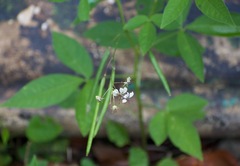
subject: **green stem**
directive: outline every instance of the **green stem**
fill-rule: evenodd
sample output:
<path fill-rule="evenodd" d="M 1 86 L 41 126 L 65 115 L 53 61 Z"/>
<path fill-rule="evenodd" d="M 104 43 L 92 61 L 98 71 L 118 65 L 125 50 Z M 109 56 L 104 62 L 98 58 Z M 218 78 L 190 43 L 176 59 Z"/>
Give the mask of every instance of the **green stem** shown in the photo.
<path fill-rule="evenodd" d="M 122 5 L 120 1 L 121 0 L 116 0 L 117 5 L 119 10 L 120 17 L 123 25 L 125 24 L 125 19 Z"/>
<path fill-rule="evenodd" d="M 139 55 L 135 55 L 134 65 L 134 69 L 135 87 L 136 98 L 137 102 L 138 112 L 139 125 L 141 133 L 141 138 L 142 148 L 145 149 L 146 149 L 146 147 L 147 139 L 144 125 L 143 114 L 143 105 L 141 99 L 141 88 L 140 90 L 141 84 L 141 68 L 143 60 L 143 56 Z"/>
<path fill-rule="evenodd" d="M 24 166 L 27 166 L 28 164 L 30 152 L 32 143 L 29 141 L 27 143 L 25 152 L 24 157 Z"/>
<path fill-rule="evenodd" d="M 134 70 L 135 86 L 136 101 L 137 99 L 138 115 L 139 124 L 141 135 L 141 144 L 143 149 L 146 149 L 147 138 L 146 135 L 143 118 L 143 105 L 141 99 L 141 89 L 140 91 L 141 83 L 141 68 L 143 60 L 143 56 L 141 54 L 140 48 L 134 44 L 133 40 L 130 34 L 129 35 L 129 31 L 125 31 L 127 37 L 130 43 L 134 50 L 135 55 L 134 64 Z M 116 2 L 118 6 L 119 11 L 122 23 L 124 26 L 125 22 L 124 14 L 123 9 L 120 0 L 116 0 Z"/>

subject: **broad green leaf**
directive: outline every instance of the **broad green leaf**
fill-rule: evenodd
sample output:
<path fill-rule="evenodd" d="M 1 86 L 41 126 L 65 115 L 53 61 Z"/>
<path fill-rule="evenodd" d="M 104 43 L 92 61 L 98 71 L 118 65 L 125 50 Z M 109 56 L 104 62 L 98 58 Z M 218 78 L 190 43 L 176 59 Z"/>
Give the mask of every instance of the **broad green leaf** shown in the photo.
<path fill-rule="evenodd" d="M 167 115 L 165 111 L 159 111 L 156 115 L 155 114 L 151 120 L 150 119 L 149 128 L 149 132 L 150 136 L 153 140 L 156 145 L 158 146 L 162 144 L 167 138 Z"/>
<path fill-rule="evenodd" d="M 196 129 L 193 125 L 184 118 L 182 118 L 175 116 L 169 116 L 168 120 L 168 124 L 167 129 L 168 127 L 168 134 L 170 139 L 172 143 L 182 151 L 192 156 L 198 158 L 196 159 L 203 160 L 201 148 L 200 138 Z"/>
<path fill-rule="evenodd" d="M 157 14 L 152 15 L 150 18 L 150 19 L 156 26 L 160 28 L 160 27 L 162 20 L 162 14 L 157 13 Z"/>
<path fill-rule="evenodd" d="M 51 141 L 58 137 L 61 132 L 62 132 L 62 128 L 61 125 L 54 121 L 52 118 L 48 117 L 42 117 L 36 116 L 30 119 L 29 124 L 26 130 L 26 134 L 27 138 L 34 142 L 39 143 Z"/>
<path fill-rule="evenodd" d="M 177 32 L 162 32 L 162 34 L 161 32 L 154 43 L 154 46 L 153 46 L 155 49 L 161 53 L 162 53 L 166 55 L 175 56 L 179 56 L 180 54 L 178 47 L 177 40 Z"/>
<path fill-rule="evenodd" d="M 89 20 L 89 16 L 90 8 L 89 1 L 87 0 L 80 0 L 78 7 L 78 17 L 80 21 L 85 21 Z"/>
<path fill-rule="evenodd" d="M 171 23 L 167 25 L 163 28 L 162 29 L 170 31 L 178 29 L 182 27 L 184 22 L 186 19 L 189 12 L 191 6 L 191 2 L 189 3 L 188 4 L 188 5 L 183 11 L 177 18 L 177 19 L 172 22 Z M 154 24 L 160 28 L 161 28 L 162 18 L 162 14 L 155 14 L 151 16 L 151 20 L 155 23 Z"/>
<path fill-rule="evenodd" d="M 177 38 L 178 46 L 181 56 L 185 62 L 186 64 L 192 71 L 200 81 L 204 82 L 204 67 L 203 63 L 202 54 L 204 49 L 203 48 L 195 38 L 188 34 L 183 32 L 179 32 Z"/>
<path fill-rule="evenodd" d="M 169 0 L 164 10 L 162 19 L 161 28 L 163 28 L 167 26 L 167 25 L 171 23 L 175 20 L 183 13 L 184 9 L 188 7 L 188 6 L 191 1 L 189 0 L 180 0 L 182 1 L 176 0 Z"/>
<path fill-rule="evenodd" d="M 152 46 L 152 45 L 155 40 L 156 36 L 156 29 L 152 23 L 148 22 L 144 24 L 141 29 L 139 34 L 139 38 L 138 39 L 141 50 L 143 55 L 144 55 L 149 51 Z"/>
<path fill-rule="evenodd" d="M 76 98 L 75 113 L 77 115 L 75 115 L 77 122 L 79 128 L 81 133 L 84 137 L 87 135 L 90 130 L 93 118 L 95 105 L 96 105 L 96 100 L 94 100 L 90 103 L 87 102 L 89 102 L 88 100 L 91 93 L 90 93 L 91 91 L 95 80 L 89 80 L 84 86 Z"/>
<path fill-rule="evenodd" d="M 204 116 L 204 112 L 201 110 L 209 103 L 204 99 L 195 95 L 190 94 L 186 93 L 187 94 L 182 94 L 178 96 L 175 97 L 167 102 L 166 109 L 175 115 L 178 115 L 183 117 L 188 120 L 192 121 L 203 118 Z"/>
<path fill-rule="evenodd" d="M 234 25 L 234 23 L 232 19 L 229 11 L 223 1 L 224 0 L 195 0 L 196 5 L 201 12 L 205 15 L 215 20 L 226 24 L 233 25 Z"/>
<path fill-rule="evenodd" d="M 123 29 L 123 27 L 121 23 L 112 21 L 106 21 L 104 22 L 98 23 L 97 25 L 85 31 L 84 36 L 91 39 L 100 45 L 104 46 L 108 46 L 116 48 L 131 48 L 132 46 L 130 42 Z M 129 32 L 130 37 L 133 39 L 133 44 L 136 44 L 136 37 L 133 32 Z"/>
<path fill-rule="evenodd" d="M 155 0 L 151 1 L 147 0 L 137 0 L 136 5 L 136 7 L 138 14 L 142 14 L 150 16 L 155 13 L 156 13 L 160 12 L 163 8 L 164 6 L 165 0 Z"/>
<path fill-rule="evenodd" d="M 74 92 L 83 81 L 81 78 L 65 74 L 49 74 L 51 75 L 44 76 L 32 81 L 26 85 L 21 89 L 11 98 L 4 103 L 1 105 L 5 107 L 26 108 L 41 108 L 46 107 L 57 104 L 64 100 L 65 99 Z"/>
<path fill-rule="evenodd" d="M 44 160 L 38 160 L 36 156 L 34 155 L 31 160 L 30 162 L 31 163 L 27 165 L 30 166 L 47 166 L 48 164 L 48 162 Z"/>
<path fill-rule="evenodd" d="M 29 165 L 30 166 L 38 166 L 38 164 L 36 156 L 34 156 L 31 161 Z"/>
<path fill-rule="evenodd" d="M 65 65 L 76 72 L 77 73 L 81 74 L 88 78 L 92 76 L 93 70 L 93 64 L 90 56 L 86 49 L 77 42 L 76 40 L 65 35 L 57 32 L 53 32 L 52 36 L 53 40 L 53 46 L 54 50 L 56 53 L 59 60 Z"/>
<path fill-rule="evenodd" d="M 223 36 L 240 36 L 240 14 L 233 14 L 231 15 L 236 25 L 237 26 L 230 26 L 226 24 L 220 22 L 209 18 L 210 17 L 204 16 L 205 15 L 199 17 L 187 26 L 186 28 L 189 30 L 204 34 L 210 35 Z"/>
<path fill-rule="evenodd" d="M 176 20 L 167 25 L 163 28 L 162 29 L 170 31 L 178 29 L 183 26 L 182 25 L 182 24 L 185 19 L 183 18 L 185 18 L 184 15 L 185 17 L 184 13 L 187 13 L 185 12 L 182 13 L 184 14 L 181 14 Z M 159 28 L 161 28 L 162 18 L 162 14 L 156 14 L 154 15 L 150 18 L 153 23 Z M 188 9 L 187 7 L 184 11 L 188 11 L 189 10 L 185 10 Z"/>
<path fill-rule="evenodd" d="M 171 92 L 167 81 L 157 61 L 155 57 L 152 53 L 151 51 L 149 54 L 149 56 L 154 68 L 158 75 L 160 80 L 161 80 L 164 87 L 169 96 L 171 96 Z"/>
<path fill-rule="evenodd" d="M 171 158 L 164 158 L 164 159 L 159 162 L 158 162 L 156 166 L 178 166 L 178 164 Z"/>
<path fill-rule="evenodd" d="M 1 131 L 1 137 L 3 145 L 7 145 L 8 142 L 10 138 L 10 133 L 8 129 L 6 128 L 2 128 Z"/>
<path fill-rule="evenodd" d="M 77 100 L 77 97 L 80 91 L 78 88 L 77 90 L 76 90 L 69 96 L 67 97 L 69 98 L 67 98 L 57 105 L 61 106 L 60 107 L 69 109 L 70 108 L 74 108 L 76 104 Z"/>
<path fill-rule="evenodd" d="M 147 154 L 143 149 L 136 147 L 132 147 L 130 150 L 129 157 L 128 162 L 129 160 L 129 166 L 148 166 L 148 162 L 149 163 Z"/>
<path fill-rule="evenodd" d="M 124 26 L 123 29 L 126 30 L 134 30 L 134 29 L 139 27 L 149 20 L 147 16 L 143 15 L 138 15 L 134 17 L 129 20 L 128 21 Z"/>
<path fill-rule="evenodd" d="M 30 161 L 30 165 L 29 163 L 28 166 L 48 166 L 48 162 L 44 160 L 38 160 L 35 155 L 32 157 L 31 163 Z"/>
<path fill-rule="evenodd" d="M 108 121 L 107 125 L 106 126 L 107 135 L 109 140 L 114 143 L 117 147 L 122 147 L 126 145 L 130 142 L 129 136 L 127 130 L 122 124 L 112 121 Z"/>
<path fill-rule="evenodd" d="M 87 158 L 83 158 L 82 160 L 81 158 L 80 166 L 96 166 L 96 165 L 92 160 Z"/>

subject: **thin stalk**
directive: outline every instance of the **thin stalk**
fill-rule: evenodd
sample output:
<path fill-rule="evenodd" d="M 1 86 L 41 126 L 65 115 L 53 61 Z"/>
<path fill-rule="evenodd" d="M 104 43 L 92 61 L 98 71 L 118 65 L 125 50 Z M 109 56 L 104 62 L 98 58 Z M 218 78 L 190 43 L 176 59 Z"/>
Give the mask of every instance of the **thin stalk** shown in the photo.
<path fill-rule="evenodd" d="M 141 88 L 140 90 L 141 84 L 141 68 L 143 60 L 143 57 L 141 56 L 135 56 L 134 65 L 134 69 L 135 87 L 136 98 L 137 102 L 138 112 L 139 125 L 141 133 L 141 138 L 142 148 L 145 149 L 146 149 L 147 139 L 144 125 L 143 114 L 143 105 L 141 99 Z"/>
<path fill-rule="evenodd" d="M 123 25 L 125 24 L 125 19 L 122 5 L 120 1 L 121 0 L 116 0 L 117 5 L 119 10 L 120 17 Z"/>
<path fill-rule="evenodd" d="M 139 47 L 134 45 L 133 40 L 130 34 L 129 35 L 129 31 L 125 31 L 126 34 L 128 39 L 134 50 L 135 55 L 134 64 L 134 70 L 135 86 L 136 101 L 137 99 L 138 115 L 139 124 L 141 135 L 141 144 L 143 149 L 146 149 L 147 138 L 146 135 L 143 118 L 143 105 L 141 99 L 141 89 L 140 91 L 141 83 L 141 66 L 143 61 L 143 57 L 139 48 Z M 121 19 L 123 26 L 125 23 L 125 21 L 123 9 L 120 0 L 116 0 L 116 1 L 119 11 Z"/>
<path fill-rule="evenodd" d="M 28 164 L 30 152 L 32 143 L 29 141 L 27 143 L 25 152 L 24 157 L 24 166 L 27 166 Z"/>

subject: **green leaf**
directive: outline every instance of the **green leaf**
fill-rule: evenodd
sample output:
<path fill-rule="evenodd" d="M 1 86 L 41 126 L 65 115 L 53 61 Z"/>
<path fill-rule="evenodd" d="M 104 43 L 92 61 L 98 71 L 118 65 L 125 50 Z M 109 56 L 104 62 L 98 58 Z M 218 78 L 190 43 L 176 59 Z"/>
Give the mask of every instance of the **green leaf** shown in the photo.
<path fill-rule="evenodd" d="M 154 68 L 163 84 L 164 87 L 169 96 L 171 96 L 171 92 L 167 81 L 157 61 L 155 57 L 152 53 L 151 51 L 149 54 L 149 56 Z"/>
<path fill-rule="evenodd" d="M 116 146 L 121 147 L 122 147 L 128 144 L 130 141 L 127 130 L 126 129 L 122 124 L 112 121 L 108 121 L 108 122 L 106 126 L 107 135 L 110 141 L 114 143 Z"/>
<path fill-rule="evenodd" d="M 85 21 L 89 20 L 90 5 L 89 4 L 88 0 L 80 0 L 80 2 L 78 6 L 78 17 L 80 21 Z"/>
<path fill-rule="evenodd" d="M 224 0 L 195 0 L 196 5 L 201 12 L 212 19 L 214 19 L 216 21 L 231 25 L 235 25 L 232 19 L 229 11 L 223 1 Z"/>
<path fill-rule="evenodd" d="M 96 105 L 96 100 L 94 100 L 90 103 L 87 102 L 89 102 L 88 100 L 91 93 L 92 88 L 95 81 L 96 80 L 89 80 L 82 89 L 78 95 L 76 99 L 75 112 L 76 115 L 75 115 L 81 134 L 85 137 L 88 133 L 90 130 L 93 118 L 95 105 Z"/>
<path fill-rule="evenodd" d="M 182 1 L 176 0 L 169 0 L 164 10 L 162 19 L 161 28 L 163 28 L 170 24 L 171 23 L 175 20 L 183 13 L 184 9 L 188 6 L 191 1 L 189 0 L 180 0 Z"/>
<path fill-rule="evenodd" d="M 81 74 L 88 78 L 91 77 L 91 76 L 93 72 L 93 64 L 91 58 L 89 54 L 84 47 L 79 44 L 76 40 L 65 35 L 57 32 L 53 32 L 52 34 L 53 42 L 53 46 L 55 53 L 56 51 L 57 56 L 62 63 L 68 67 L 73 70 L 77 73 Z"/>
<path fill-rule="evenodd" d="M 2 128 L 1 133 L 1 140 L 2 138 L 3 145 L 7 145 L 8 142 L 10 138 L 10 133 L 8 129 L 6 128 Z"/>
<path fill-rule="evenodd" d="M 44 76 L 32 81 L 26 85 L 11 98 L 1 105 L 7 107 L 28 108 L 41 108 L 46 107 L 57 104 L 64 100 L 65 99 L 74 92 L 83 81 L 81 78 L 65 74 L 49 74 L 51 75 Z"/>
<path fill-rule="evenodd" d="M 154 48 L 161 53 L 172 56 L 179 56 L 180 54 L 178 47 L 177 40 L 177 32 L 162 32 L 162 34 L 161 32 L 154 43 Z"/>
<path fill-rule="evenodd" d="M 209 18 L 210 17 L 204 16 L 205 15 L 199 17 L 187 26 L 186 28 L 189 30 L 204 34 L 210 35 L 223 36 L 229 36 L 227 37 L 234 36 L 240 36 L 240 23 L 239 25 L 240 19 L 240 14 L 233 14 L 231 15 L 237 26 L 230 26 L 226 24 L 219 22 Z"/>
<path fill-rule="evenodd" d="M 154 115 L 154 116 L 150 121 L 149 126 L 149 130 L 150 136 L 153 140 L 156 145 L 158 146 L 162 144 L 167 138 L 167 115 L 165 111 L 159 111 L 158 113 Z"/>
<path fill-rule="evenodd" d="M 44 160 L 38 160 L 35 155 L 31 158 L 33 159 L 31 160 L 30 164 L 27 165 L 29 166 L 47 166 L 48 164 L 48 162 Z"/>
<path fill-rule="evenodd" d="M 171 158 L 164 158 L 164 159 L 159 162 L 158 162 L 156 166 L 178 166 L 178 164 Z"/>
<path fill-rule="evenodd" d="M 99 23 L 97 25 L 85 31 L 84 36 L 91 39 L 100 45 L 104 46 L 108 46 L 116 48 L 131 48 L 132 46 L 127 37 L 124 31 L 123 32 L 123 27 L 121 23 L 112 21 L 107 21 Z M 136 44 L 136 37 L 133 32 L 129 32 L 130 37 L 133 39 L 133 44 Z"/>
<path fill-rule="evenodd" d="M 31 161 L 29 165 L 30 166 L 38 166 L 38 164 L 36 156 L 34 156 Z"/>
<path fill-rule="evenodd" d="M 148 22 L 144 24 L 141 29 L 139 34 L 139 38 L 138 39 L 141 50 L 143 55 L 144 55 L 149 51 L 152 46 L 152 45 L 155 40 L 156 36 L 156 29 L 152 23 Z"/>
<path fill-rule="evenodd" d="M 134 30 L 134 29 L 139 27 L 149 20 L 147 16 L 143 15 L 138 15 L 134 17 L 129 20 L 128 21 L 124 26 L 123 29 L 126 30 Z"/>
<path fill-rule="evenodd" d="M 129 166 L 148 166 L 148 162 L 149 164 L 147 153 L 142 149 L 137 147 L 133 147 L 130 149 L 129 158 Z"/>
<path fill-rule="evenodd" d="M 186 93 L 187 94 L 182 94 L 178 96 L 177 96 L 172 99 L 168 101 L 166 107 L 167 111 L 171 111 L 170 112 L 183 117 L 187 120 L 194 121 L 198 119 L 202 119 L 204 116 L 204 112 L 201 110 L 209 103 L 204 99 L 195 95 L 190 94 Z M 190 101 L 192 102 L 189 102 Z"/>
<path fill-rule="evenodd" d="M 26 130 L 26 134 L 27 138 L 34 142 L 39 143 L 41 143 L 51 141 L 58 137 L 61 132 L 62 132 L 62 128 L 61 125 L 54 121 L 52 118 L 48 117 L 42 117 L 36 116 L 30 119 L 29 124 Z"/>
<path fill-rule="evenodd" d="M 150 18 L 151 21 L 158 27 L 160 27 L 162 20 L 162 14 L 157 13 L 157 14 L 152 15 Z"/>
<path fill-rule="evenodd" d="M 96 166 L 96 165 L 92 160 L 87 158 L 83 158 L 82 160 L 81 158 L 80 166 Z"/>
<path fill-rule="evenodd" d="M 168 134 L 170 139 L 172 143 L 182 151 L 200 160 L 203 160 L 201 148 L 200 138 L 196 129 L 193 125 L 184 118 L 176 117 L 178 116 L 169 116 L 168 121 Z"/>
<path fill-rule="evenodd" d="M 183 32 L 179 32 L 177 38 L 178 46 L 181 56 L 187 65 L 197 77 L 199 80 L 203 82 L 204 80 L 204 68 L 202 56 L 203 50 L 204 50 L 197 40 L 190 35 Z"/>
<path fill-rule="evenodd" d="M 76 104 L 77 100 L 77 97 L 80 91 L 79 89 L 78 89 L 74 91 L 70 96 L 60 103 L 58 105 L 63 108 L 69 109 L 70 108 L 74 108 Z"/>
<path fill-rule="evenodd" d="M 184 9 L 180 16 L 178 16 L 178 18 L 169 24 L 164 27 L 163 29 L 166 30 L 170 31 L 178 29 L 182 27 L 184 22 L 186 19 L 189 12 L 191 6 L 191 2 L 189 3 L 188 3 L 187 7 Z M 156 14 L 152 16 L 151 19 L 156 25 L 157 26 L 160 28 L 161 28 L 162 18 L 162 14 Z"/>

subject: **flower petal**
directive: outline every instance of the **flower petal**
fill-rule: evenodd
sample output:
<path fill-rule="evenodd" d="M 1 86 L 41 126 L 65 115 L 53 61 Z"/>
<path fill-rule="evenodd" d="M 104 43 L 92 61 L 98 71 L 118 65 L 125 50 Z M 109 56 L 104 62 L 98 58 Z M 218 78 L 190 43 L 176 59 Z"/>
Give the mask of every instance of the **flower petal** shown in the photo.
<path fill-rule="evenodd" d="M 127 83 L 130 83 L 131 81 L 131 77 L 128 77 L 127 79 Z"/>
<path fill-rule="evenodd" d="M 124 99 L 123 98 L 122 103 L 126 103 L 127 101 L 128 100 Z"/>
<path fill-rule="evenodd" d="M 134 92 L 130 92 L 129 94 L 129 98 L 132 98 L 134 96 Z"/>
<path fill-rule="evenodd" d="M 119 95 L 119 93 L 118 89 L 114 89 L 112 93 L 114 97 L 115 97 Z"/>
<path fill-rule="evenodd" d="M 127 92 L 123 97 L 124 99 L 128 99 L 129 97 L 129 93 Z"/>
<path fill-rule="evenodd" d="M 125 88 L 120 88 L 119 90 L 121 95 L 124 95 L 127 91 L 128 90 L 127 87 L 123 87 Z"/>

